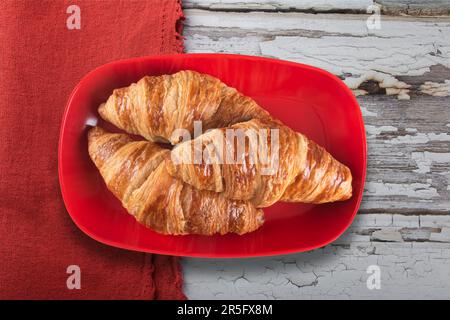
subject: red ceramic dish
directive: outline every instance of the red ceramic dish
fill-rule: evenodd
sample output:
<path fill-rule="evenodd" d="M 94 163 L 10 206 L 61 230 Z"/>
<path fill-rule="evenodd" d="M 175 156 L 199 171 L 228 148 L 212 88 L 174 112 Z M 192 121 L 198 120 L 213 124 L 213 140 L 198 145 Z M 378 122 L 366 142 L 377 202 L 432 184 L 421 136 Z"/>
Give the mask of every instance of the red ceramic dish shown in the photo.
<path fill-rule="evenodd" d="M 323 246 L 335 240 L 351 223 L 356 214 L 362 197 L 366 166 L 366 144 L 363 120 L 358 104 L 352 93 L 337 77 L 323 70 L 302 64 L 257 57 L 222 54 L 183 54 L 139 58 L 114 62 L 99 67 L 83 78 L 74 90 L 68 102 L 62 122 L 59 145 L 59 176 L 62 193 L 67 210 L 78 227 L 91 237 L 103 243 L 126 249 L 163 254 L 203 257 L 242 257 L 284 254 L 309 250 Z M 260 105 L 292 128 L 303 133 L 327 149 L 333 156 L 351 169 L 353 176 L 353 196 L 349 201 L 318 205 L 278 203 L 264 210 L 266 218 L 264 226 L 255 232 L 240 236 L 232 234 L 223 236 L 167 236 L 158 234 L 140 225 L 122 207 L 120 203 L 107 189 L 98 171 L 90 159 L 87 150 L 87 132 L 89 124 L 100 124 L 112 128 L 98 119 L 97 108 L 100 103 L 105 101 L 114 88 L 126 86 L 146 75 L 170 74 L 188 69 L 212 75 L 256 100 Z"/>

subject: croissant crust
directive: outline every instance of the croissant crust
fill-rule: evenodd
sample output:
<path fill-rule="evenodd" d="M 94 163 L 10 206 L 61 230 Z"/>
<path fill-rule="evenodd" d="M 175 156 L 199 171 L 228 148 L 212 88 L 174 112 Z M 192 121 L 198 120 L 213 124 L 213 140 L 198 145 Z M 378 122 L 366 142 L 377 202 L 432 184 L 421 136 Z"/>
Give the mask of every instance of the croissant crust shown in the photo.
<path fill-rule="evenodd" d="M 169 155 L 170 151 L 162 148 L 156 144 L 146 141 L 134 141 L 127 135 L 110 133 L 99 127 L 93 127 L 88 134 L 88 147 L 90 156 L 97 167 L 108 188 L 122 203 L 125 209 L 141 223 L 160 233 L 173 235 L 192 234 L 212 235 L 216 233 L 223 234 L 231 232 L 241 234 L 257 230 L 263 223 L 263 213 L 248 202 L 231 200 L 218 193 L 196 189 L 168 174 L 164 161 Z"/>
<path fill-rule="evenodd" d="M 352 196 L 352 178 L 350 170 L 335 159 L 323 148 L 304 136 L 277 122 L 254 119 L 249 121 L 236 124 L 226 128 L 215 129 L 192 140 L 178 144 L 172 151 L 172 156 L 166 159 L 166 165 L 170 174 L 192 185 L 198 189 L 220 192 L 230 199 L 250 201 L 258 207 L 266 207 L 278 201 L 312 203 L 321 203 L 346 200 Z M 238 162 L 238 149 L 236 140 L 231 149 L 226 148 L 231 146 L 227 139 L 227 132 L 230 128 L 235 132 L 255 132 L 254 136 L 249 135 L 245 145 L 245 151 Z M 267 143 L 267 152 L 259 152 L 252 147 L 262 145 Z M 233 150 L 233 162 L 228 161 L 226 157 L 227 150 Z M 200 147 L 201 161 L 194 161 L 195 154 Z M 277 130 L 277 141 L 273 137 L 273 130 Z M 274 149 L 275 142 L 279 149 Z"/>

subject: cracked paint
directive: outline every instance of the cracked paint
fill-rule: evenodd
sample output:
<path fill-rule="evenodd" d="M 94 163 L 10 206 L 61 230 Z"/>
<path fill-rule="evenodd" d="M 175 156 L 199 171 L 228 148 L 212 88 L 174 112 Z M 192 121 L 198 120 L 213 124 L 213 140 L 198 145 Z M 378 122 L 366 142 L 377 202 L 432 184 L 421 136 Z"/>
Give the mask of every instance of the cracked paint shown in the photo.
<path fill-rule="evenodd" d="M 411 158 L 415 161 L 418 168 L 414 170 L 414 172 L 421 173 L 431 173 L 431 167 L 433 163 L 445 163 L 450 164 L 450 153 L 441 153 L 429 152 L 411 152 Z M 450 172 L 445 172 L 448 173 Z"/>
<path fill-rule="evenodd" d="M 375 194 L 378 196 L 385 196 L 393 194 L 414 198 L 431 199 L 429 198 L 439 197 L 437 190 L 431 186 L 431 181 L 428 183 L 413 183 L 409 184 L 395 183 L 387 183 L 380 181 L 376 182 L 370 181 L 365 184 L 365 188 L 366 192 Z"/>
<path fill-rule="evenodd" d="M 442 97 L 449 96 L 450 96 L 450 80 L 445 80 L 444 82 L 440 83 L 433 82 L 429 81 L 427 81 L 419 87 L 421 92 L 429 95 Z"/>
<path fill-rule="evenodd" d="M 450 279 L 450 216 L 416 216 L 377 214 L 366 214 L 357 216 L 351 227 L 334 243 L 323 248 L 308 252 L 283 256 L 243 259 L 201 259 L 189 258 L 183 259 L 185 278 L 185 292 L 190 299 L 216 298 L 227 299 L 333 299 L 339 298 L 382 299 L 410 298 L 411 291 L 415 291 L 415 298 L 450 298 L 450 287 L 441 279 Z M 366 284 L 368 275 L 366 271 L 369 265 L 378 265 L 381 270 L 382 290 L 368 290 Z M 395 238 L 388 235 L 390 242 L 385 242 L 388 234 L 396 234 Z M 363 238 L 358 235 L 362 233 L 370 234 Z"/>
<path fill-rule="evenodd" d="M 323 248 L 308 252 L 284 256 L 244 259 L 183 259 L 185 282 L 185 292 L 190 299 L 212 298 L 225 299 L 352 299 L 410 299 L 413 292 L 414 298 L 437 299 L 450 298 L 450 216 L 447 150 L 450 134 L 444 130 L 450 127 L 445 113 L 448 82 L 445 68 L 450 68 L 450 38 L 445 36 L 450 33 L 449 18 L 423 18 L 419 20 L 383 16 L 382 30 L 367 30 L 366 17 L 362 15 L 251 12 L 247 13 L 200 10 L 184 10 L 187 17 L 185 26 L 186 48 L 187 52 L 224 52 L 265 56 L 313 65 L 335 73 L 359 94 L 367 96 L 358 98 L 366 122 L 369 156 L 366 190 L 360 212 L 350 228 L 335 242 Z M 248 8 L 249 4 L 234 0 L 190 0 L 186 2 L 220 10 L 220 6 Z M 381 290 L 367 290 L 367 268 L 370 264 L 381 267 Z M 251 1 L 257 7 L 275 11 L 283 1 Z M 373 94 L 366 85 L 374 81 L 382 89 Z M 384 93 L 411 100 L 401 101 L 379 96 Z M 351 1 L 331 1 L 333 6 L 345 6 Z M 310 2 L 287 0 L 294 6 L 301 6 Z M 312 6 L 320 6 L 321 0 Z M 442 66 L 437 72 L 436 65 Z"/>
<path fill-rule="evenodd" d="M 399 100 L 409 100 L 410 96 L 408 95 L 410 86 L 404 82 L 398 80 L 394 77 L 390 75 L 384 73 L 373 71 L 368 71 L 358 77 L 348 77 L 344 79 L 344 83 L 346 83 L 349 88 L 358 92 L 358 88 L 365 82 L 370 81 L 375 81 L 380 88 L 386 89 L 386 95 L 396 95 Z"/>

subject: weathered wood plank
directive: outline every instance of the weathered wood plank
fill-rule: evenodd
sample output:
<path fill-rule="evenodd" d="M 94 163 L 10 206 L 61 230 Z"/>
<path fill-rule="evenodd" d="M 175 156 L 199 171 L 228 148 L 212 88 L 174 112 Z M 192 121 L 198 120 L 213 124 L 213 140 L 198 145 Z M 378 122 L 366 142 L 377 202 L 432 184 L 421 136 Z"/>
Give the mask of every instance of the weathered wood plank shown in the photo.
<path fill-rule="evenodd" d="M 430 1 L 416 0 L 377 0 L 373 2 L 382 5 L 382 12 L 388 14 L 396 15 L 401 14 L 414 15 L 418 16 L 423 15 L 450 15 L 450 1 L 446 0 L 434 0 Z"/>
<path fill-rule="evenodd" d="M 309 15 L 289 14 L 278 15 L 262 13 L 243 15 L 234 13 L 210 13 L 197 10 L 189 10 L 185 35 L 187 52 L 226 52 L 265 55 L 312 64 L 336 73 L 349 83 L 374 71 L 383 72 L 380 82 L 375 82 L 376 91 L 381 94 L 358 98 L 364 113 L 367 133 L 369 158 L 366 190 L 361 208 L 363 213 L 376 212 L 444 214 L 450 212 L 450 192 L 448 187 L 450 175 L 450 108 L 450 99 L 423 96 L 421 90 L 426 81 L 434 80 L 440 82 L 450 77 L 450 59 L 443 61 L 450 55 L 450 39 L 443 39 L 440 34 L 443 28 L 450 32 L 450 22 L 421 22 L 404 19 L 392 19 L 384 31 L 372 37 L 358 25 L 360 18 L 350 15 L 323 15 L 316 19 Z M 402 82 L 408 86 L 413 99 L 409 101 L 400 101 L 384 95 L 401 87 Z M 420 52 L 427 53 L 427 44 L 433 37 L 441 57 L 431 54 L 427 57 L 421 56 Z M 404 52 L 409 52 L 413 60 L 403 68 L 399 65 L 404 58 Z M 373 92 L 367 82 L 355 87 Z M 417 46 L 417 53 L 412 54 L 411 45 Z M 272 44 L 282 38 L 284 45 Z M 427 90 L 434 87 L 430 84 Z M 352 46 L 351 41 L 357 41 Z"/>
<path fill-rule="evenodd" d="M 450 32 L 450 18 L 412 20 L 408 18 L 383 18 L 380 30 L 368 30 L 365 16 L 359 15 L 317 15 L 293 13 L 287 14 L 262 13 L 258 12 L 249 14 L 222 12 L 210 12 L 202 10 L 187 10 L 187 18 L 185 31 L 186 41 L 186 51 L 191 52 L 225 52 L 267 56 L 315 65 L 342 77 L 357 94 L 368 94 L 367 90 L 360 90 L 358 87 L 369 81 L 373 81 L 378 89 L 381 85 L 383 92 L 404 99 L 409 99 L 411 93 L 445 96 L 450 95 L 450 66 L 450 37 L 445 36 Z"/>
<path fill-rule="evenodd" d="M 185 0 L 182 5 L 186 8 L 191 8 L 204 9 L 218 11 L 259 11 L 300 12 L 323 13 L 335 12 L 342 13 L 366 13 L 369 6 L 376 4 L 380 5 L 383 14 L 398 15 L 450 15 L 450 2 L 447 0 L 434 0 L 430 1 L 416 0 L 338 0 L 252 0 L 248 1 L 238 0 Z"/>
<path fill-rule="evenodd" d="M 367 177 L 364 196 L 360 212 L 381 212 L 385 211 L 403 213 L 437 213 L 450 214 L 450 99 L 424 96 L 415 98 L 409 101 L 402 101 L 381 95 L 360 97 L 358 99 L 363 111 L 367 135 L 368 155 Z"/>
<path fill-rule="evenodd" d="M 297 13 L 281 14 L 258 12 L 243 14 L 232 12 L 211 12 L 200 10 L 186 10 L 187 22 L 185 31 L 187 52 L 225 52 L 268 56 L 312 64 L 336 73 L 350 85 L 364 79 L 355 89 L 367 94 L 358 98 L 365 120 L 368 144 L 368 173 L 362 207 L 353 224 L 340 239 L 325 248 L 305 253 L 277 257 L 231 260 L 183 259 L 185 278 L 185 292 L 189 298 L 296 299 L 310 299 L 353 298 L 374 299 L 413 298 L 441 299 L 450 297 L 450 217 L 450 99 L 447 94 L 450 76 L 449 61 L 449 19 L 382 18 L 380 30 L 367 30 L 365 15 L 310 15 Z M 381 268 L 381 290 L 369 290 L 366 285 L 367 269 L 372 264 Z M 289 3 L 273 0 L 271 6 L 259 11 L 301 11 L 306 8 L 277 8 L 277 3 Z M 227 10 L 233 11 L 233 1 L 189 0 L 193 7 L 199 3 L 227 3 Z M 399 100 L 385 95 L 405 89 L 412 100 Z M 404 8 L 395 14 L 405 12 Z M 220 7 L 211 9 L 221 11 Z"/>
<path fill-rule="evenodd" d="M 413 292 L 415 299 L 450 299 L 450 289 L 448 285 L 450 279 L 450 218 L 446 216 L 411 216 L 380 214 L 358 215 L 350 229 L 332 245 L 310 252 L 283 256 L 235 260 L 215 259 L 183 259 L 185 282 L 184 290 L 189 299 L 340 299 L 410 299 Z M 369 276 L 367 270 L 372 264 L 380 267 L 381 283 L 381 290 L 369 290 L 366 283 Z"/>
<path fill-rule="evenodd" d="M 450 66 L 450 37 L 446 36 L 450 31 L 450 18 L 415 20 L 404 18 L 382 18 L 381 29 L 368 30 L 365 15 L 337 15 L 333 14 L 323 15 L 319 14 L 313 15 L 296 13 L 282 14 L 257 12 L 247 13 L 237 13 L 211 12 L 203 10 L 186 10 L 187 19 L 185 31 L 187 52 L 212 51 L 262 55 L 315 65 L 345 78 L 359 76 L 372 70 L 395 76 L 418 76 L 430 71 L 430 67 L 436 65 Z"/>
<path fill-rule="evenodd" d="M 256 1 L 230 0 L 186 0 L 182 2 L 184 8 L 191 8 L 204 9 L 218 11 L 262 11 L 301 12 L 366 12 L 368 6 L 373 4 L 373 0 L 285 0 L 281 1 L 277 0 L 260 0 Z"/>

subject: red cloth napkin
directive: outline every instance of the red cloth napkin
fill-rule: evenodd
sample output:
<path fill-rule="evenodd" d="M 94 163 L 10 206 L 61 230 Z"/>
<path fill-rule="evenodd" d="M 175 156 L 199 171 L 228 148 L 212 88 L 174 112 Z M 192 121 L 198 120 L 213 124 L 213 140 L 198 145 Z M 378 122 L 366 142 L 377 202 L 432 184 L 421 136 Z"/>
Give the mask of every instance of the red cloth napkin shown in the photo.
<path fill-rule="evenodd" d="M 155 54 L 182 52 L 179 21 L 182 17 L 180 2 L 176 0 L 146 1 L 61 1 L 36 1 L 0 0 L 0 7 L 0 209 L 0 299 L 183 299 L 181 270 L 177 259 L 173 257 L 150 255 L 113 248 L 96 242 L 79 231 L 66 212 L 60 193 L 57 168 L 57 153 L 60 124 L 64 108 L 69 95 L 80 79 L 93 68 L 113 60 Z M 69 276 L 66 269 L 71 265 L 79 266 L 81 289 L 68 290 L 66 282 Z M 80 29 L 68 30 L 67 18 L 71 27 L 77 26 L 76 11 L 66 8 L 75 3 L 80 10 Z"/>

